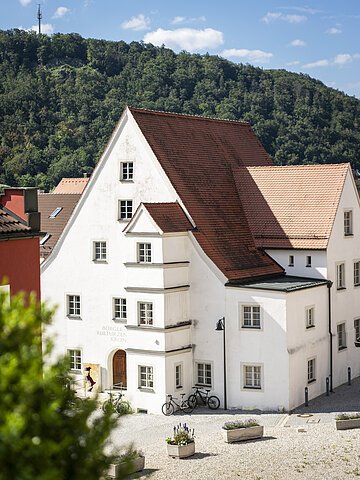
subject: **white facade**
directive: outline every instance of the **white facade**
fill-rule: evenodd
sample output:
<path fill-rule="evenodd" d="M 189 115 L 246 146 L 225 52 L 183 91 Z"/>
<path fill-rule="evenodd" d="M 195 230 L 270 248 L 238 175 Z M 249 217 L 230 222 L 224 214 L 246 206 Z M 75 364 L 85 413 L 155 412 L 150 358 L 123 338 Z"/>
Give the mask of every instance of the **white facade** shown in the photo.
<path fill-rule="evenodd" d="M 100 364 L 101 389 L 110 388 L 118 379 L 127 385 L 126 397 L 134 407 L 151 412 L 159 412 L 167 394 L 191 393 L 191 386 L 200 381 L 224 401 L 223 333 L 214 330 L 217 320 L 226 317 L 227 405 L 231 408 L 291 409 L 304 402 L 304 388 L 309 387 L 309 399 L 325 391 L 325 379 L 329 374 L 328 287 L 323 284 L 290 292 L 225 286 L 227 279 L 201 249 L 191 232 L 164 233 L 141 203 L 146 202 L 178 202 L 188 213 L 128 110 L 124 114 L 70 220 L 51 255 L 41 266 L 41 275 L 43 299 L 58 306 L 52 327 L 46 333 L 55 337 L 55 355 L 62 355 L 70 350 L 80 353 L 82 364 Z M 352 293 L 351 272 L 352 263 L 360 254 L 356 254 L 360 223 L 356 193 L 347 180 L 346 192 L 343 196 L 327 252 L 319 251 L 299 252 L 270 250 L 269 254 L 286 268 L 287 274 L 333 279 L 336 262 L 344 260 L 346 264 L 346 282 Z M 360 373 L 350 346 L 352 317 L 360 310 L 357 299 L 350 299 L 332 286 L 333 333 L 336 322 L 345 319 L 349 344 L 347 352 L 336 350 L 334 338 L 334 384 L 344 383 L 343 372 L 350 360 L 355 372 Z M 344 238 L 341 221 L 343 208 L 354 208 L 354 237 Z M 132 213 L 137 213 L 131 222 L 119 220 L 119 202 L 132 200 Z M 244 307 L 255 317 L 260 314 L 260 328 L 249 328 L 243 325 Z M 121 182 L 121 163 L 133 162 L 133 179 Z M 106 251 L 105 258 L 94 260 L 95 243 L 100 243 Z M 308 308 L 313 308 L 315 326 L 307 329 L 306 318 Z M 308 365 L 314 359 L 314 380 L 309 382 Z M 293 271 L 287 265 L 289 255 L 296 255 Z M 146 261 L 139 261 L 139 250 L 149 256 Z M 312 266 L 305 266 L 306 256 L 311 256 Z"/>

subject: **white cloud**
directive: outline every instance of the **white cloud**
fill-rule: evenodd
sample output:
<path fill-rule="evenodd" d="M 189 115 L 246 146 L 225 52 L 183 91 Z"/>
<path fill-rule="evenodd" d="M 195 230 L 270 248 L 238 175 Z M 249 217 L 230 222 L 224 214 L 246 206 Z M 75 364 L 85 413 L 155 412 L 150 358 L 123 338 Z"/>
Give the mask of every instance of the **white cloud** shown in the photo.
<path fill-rule="evenodd" d="M 324 59 L 309 63 L 308 63 L 302 66 L 305 68 L 312 68 L 332 66 L 342 66 L 346 64 L 350 63 L 354 60 L 356 60 L 360 59 L 360 54 L 356 53 L 357 54 L 339 54 L 335 56 L 333 60 Z"/>
<path fill-rule="evenodd" d="M 332 27 L 328 29 L 327 29 L 325 33 L 335 35 L 333 34 L 338 34 L 342 33 L 342 32 L 341 28 L 337 27 Z"/>
<path fill-rule="evenodd" d="M 123 22 L 120 26 L 124 29 L 129 29 L 137 31 L 144 30 L 148 29 L 150 24 L 150 19 L 142 14 L 139 14 L 139 15 L 128 20 Z"/>
<path fill-rule="evenodd" d="M 26 6 L 30 4 L 32 0 L 19 0 L 20 4 L 25 7 Z"/>
<path fill-rule="evenodd" d="M 41 24 L 41 33 L 44 34 L 50 35 L 54 33 L 54 28 L 52 24 Z M 33 25 L 29 30 L 38 32 L 38 25 Z"/>
<path fill-rule="evenodd" d="M 299 7 L 288 6 L 284 7 L 279 7 L 280 10 L 290 10 L 297 11 L 310 14 L 313 15 L 319 13 L 321 13 L 321 10 L 311 9 L 313 8 L 307 7 Z"/>
<path fill-rule="evenodd" d="M 58 7 L 55 12 L 53 16 L 53 18 L 61 18 L 65 16 L 66 14 L 70 12 L 70 9 L 66 7 Z"/>
<path fill-rule="evenodd" d="M 287 66 L 295 66 L 300 64 L 300 61 L 298 60 L 294 60 L 296 61 L 289 62 L 288 61 Z"/>
<path fill-rule="evenodd" d="M 178 24 L 191 23 L 202 22 L 206 21 L 206 17 L 205 16 L 193 17 L 189 17 L 177 16 L 173 18 L 170 23 L 175 25 Z"/>
<path fill-rule="evenodd" d="M 203 30 L 199 30 L 188 28 L 181 28 L 173 30 L 165 30 L 160 28 L 155 31 L 147 33 L 144 37 L 144 42 L 150 43 L 161 46 L 163 44 L 170 48 L 176 49 L 180 48 L 191 52 L 215 48 L 223 44 L 224 43 L 223 34 L 222 32 L 209 28 Z"/>
<path fill-rule="evenodd" d="M 307 18 L 307 17 L 303 15 L 289 14 L 278 13 L 268 12 L 265 16 L 261 18 L 262 21 L 268 24 L 269 24 L 275 21 L 279 20 L 294 24 L 296 23 L 300 23 L 308 19 Z"/>
<path fill-rule="evenodd" d="M 348 54 L 338 54 L 334 59 L 334 63 L 338 65 L 343 65 L 352 61 L 353 60 L 352 55 Z"/>
<path fill-rule="evenodd" d="M 291 41 L 289 45 L 295 47 L 304 47 L 306 46 L 306 42 L 302 40 L 298 39 Z"/>
<path fill-rule="evenodd" d="M 224 57 L 231 58 L 235 57 L 250 61 L 250 62 L 260 64 L 269 63 L 269 62 L 273 56 L 273 54 L 269 52 L 265 52 L 261 50 L 236 49 L 235 49 L 227 49 L 223 51 L 220 55 Z"/>
<path fill-rule="evenodd" d="M 322 59 L 317 61 L 308 63 L 303 65 L 304 68 L 310 68 L 325 67 L 330 65 L 331 63 L 330 61 L 326 59 Z"/>

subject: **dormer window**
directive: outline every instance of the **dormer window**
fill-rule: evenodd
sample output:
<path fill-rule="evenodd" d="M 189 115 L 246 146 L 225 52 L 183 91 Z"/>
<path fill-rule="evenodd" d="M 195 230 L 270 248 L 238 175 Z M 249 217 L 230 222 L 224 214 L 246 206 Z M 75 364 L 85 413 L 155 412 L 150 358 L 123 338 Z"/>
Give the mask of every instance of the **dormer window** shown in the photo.
<path fill-rule="evenodd" d="M 49 218 L 54 218 L 61 212 L 63 208 L 62 207 L 58 207 L 50 214 Z"/>
<path fill-rule="evenodd" d="M 40 243 L 40 245 L 44 245 L 51 236 L 52 235 L 48 233 L 47 232 L 45 236 L 41 238 Z"/>
<path fill-rule="evenodd" d="M 133 181 L 134 167 L 134 166 L 133 162 L 121 162 L 120 167 L 120 180 L 124 182 Z"/>
<path fill-rule="evenodd" d="M 349 236 L 353 235 L 353 214 L 352 210 L 345 210 L 344 213 L 344 234 L 345 236 Z"/>
<path fill-rule="evenodd" d="M 138 263 L 151 263 L 151 244 L 149 243 L 138 243 L 137 255 L 137 259 Z"/>

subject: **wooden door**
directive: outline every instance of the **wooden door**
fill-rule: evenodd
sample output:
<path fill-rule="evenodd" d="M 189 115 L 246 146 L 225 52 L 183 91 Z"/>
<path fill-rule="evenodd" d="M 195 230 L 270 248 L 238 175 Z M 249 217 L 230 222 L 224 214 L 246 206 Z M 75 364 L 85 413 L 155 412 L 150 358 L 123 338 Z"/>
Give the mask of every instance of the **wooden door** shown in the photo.
<path fill-rule="evenodd" d="M 121 388 L 121 383 L 123 388 L 127 388 L 127 381 L 126 358 L 126 352 L 122 350 L 115 351 L 113 358 L 113 382 L 114 388 Z"/>

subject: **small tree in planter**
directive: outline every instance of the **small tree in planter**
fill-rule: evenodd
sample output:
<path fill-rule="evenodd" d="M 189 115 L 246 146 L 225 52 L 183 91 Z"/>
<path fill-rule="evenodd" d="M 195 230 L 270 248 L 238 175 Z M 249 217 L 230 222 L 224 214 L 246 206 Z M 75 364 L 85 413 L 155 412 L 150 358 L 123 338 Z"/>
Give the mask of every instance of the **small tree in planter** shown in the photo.
<path fill-rule="evenodd" d="M 166 438 L 167 448 L 168 455 L 172 457 L 185 458 L 191 456 L 195 453 L 195 442 L 194 429 L 191 430 L 184 422 L 183 426 L 181 423 L 173 428 L 174 432 L 173 437 Z"/>
<path fill-rule="evenodd" d="M 240 421 L 226 422 L 222 428 L 223 437 L 226 443 L 230 443 L 240 441 L 244 441 L 263 437 L 263 427 L 258 422 L 253 419 L 248 419 L 250 420 Z"/>
<path fill-rule="evenodd" d="M 352 429 L 356 428 L 360 428 L 360 412 L 355 412 L 357 413 L 348 414 L 344 413 L 337 415 L 335 419 L 336 421 L 336 429 L 339 430 Z"/>

